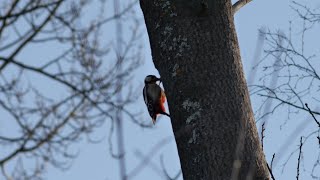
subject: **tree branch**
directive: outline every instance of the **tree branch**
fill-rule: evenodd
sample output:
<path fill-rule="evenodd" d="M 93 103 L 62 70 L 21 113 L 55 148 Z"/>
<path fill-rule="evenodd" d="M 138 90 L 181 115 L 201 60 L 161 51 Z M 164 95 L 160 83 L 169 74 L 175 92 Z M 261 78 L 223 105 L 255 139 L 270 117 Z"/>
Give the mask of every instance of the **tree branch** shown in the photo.
<path fill-rule="evenodd" d="M 302 140 L 302 136 L 300 139 L 299 154 L 298 159 L 297 172 L 296 179 L 299 180 L 299 176 L 300 172 L 299 174 L 300 166 L 301 156 L 303 143 Z"/>
<path fill-rule="evenodd" d="M 253 0 L 240 0 L 238 1 L 234 4 L 233 3 L 232 9 L 234 15 L 240 8 L 241 8 Z"/>
<path fill-rule="evenodd" d="M 42 121 L 41 121 L 35 126 L 33 130 L 30 131 L 33 133 L 29 133 L 27 138 L 22 142 L 21 146 L 14 151 L 10 154 L 4 158 L 0 160 L 0 165 L 4 165 L 5 163 L 19 154 L 25 152 L 33 151 L 47 142 L 51 140 L 58 131 L 58 130 L 62 128 L 74 114 L 81 106 L 85 99 L 84 97 L 69 113 L 63 120 L 63 121 L 51 130 L 46 136 L 46 137 L 40 139 L 39 142 L 37 142 L 30 147 L 26 147 L 26 146 L 37 127 L 40 126 Z"/>
<path fill-rule="evenodd" d="M 265 121 L 262 125 L 261 137 L 261 141 L 262 149 L 264 148 L 263 146 L 263 142 L 265 135 L 264 137 L 265 125 Z M 270 168 L 269 164 L 266 162 L 267 167 L 272 179 L 273 180 L 275 180 L 272 170 L 272 168 L 271 168 Z M 274 154 L 271 162 L 271 167 L 272 167 L 272 164 L 274 158 Z"/>
<path fill-rule="evenodd" d="M 307 103 L 305 103 L 306 108 L 307 106 L 308 111 L 312 116 L 314 120 L 317 124 L 320 129 L 320 123 L 319 122 L 315 117 L 313 111 L 312 112 L 310 108 L 309 108 Z"/>
<path fill-rule="evenodd" d="M 64 0 L 60 0 L 54 8 L 49 14 L 45 20 L 41 23 L 41 25 L 34 30 L 33 34 L 28 37 L 13 53 L 8 59 L 10 60 L 5 62 L 0 66 L 0 73 L 10 62 L 22 49 L 24 47 L 28 44 L 28 42 L 32 40 L 43 28 L 49 21 L 54 13 L 55 13 L 62 2 Z"/>
<path fill-rule="evenodd" d="M 265 135 L 264 137 L 265 126 L 265 122 L 263 122 L 262 126 L 261 137 L 261 141 L 262 149 L 264 148 L 263 144 L 264 145 L 263 143 L 264 139 Z"/>

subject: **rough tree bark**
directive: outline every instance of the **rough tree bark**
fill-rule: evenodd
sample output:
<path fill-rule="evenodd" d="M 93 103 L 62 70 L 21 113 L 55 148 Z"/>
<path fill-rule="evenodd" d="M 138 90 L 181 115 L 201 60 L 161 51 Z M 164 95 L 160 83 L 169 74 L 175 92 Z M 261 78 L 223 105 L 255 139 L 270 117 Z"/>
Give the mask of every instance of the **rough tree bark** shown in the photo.
<path fill-rule="evenodd" d="M 184 178 L 185 180 L 217 179 L 221 180 L 228 179 L 269 179 L 265 158 L 260 144 L 244 76 L 241 61 L 238 42 L 233 21 L 232 5 L 230 0 L 140 0 L 140 4 L 143 11 L 151 45 L 153 61 L 161 76 L 166 91 L 174 132 L 180 134 L 176 139 L 179 154 Z"/>

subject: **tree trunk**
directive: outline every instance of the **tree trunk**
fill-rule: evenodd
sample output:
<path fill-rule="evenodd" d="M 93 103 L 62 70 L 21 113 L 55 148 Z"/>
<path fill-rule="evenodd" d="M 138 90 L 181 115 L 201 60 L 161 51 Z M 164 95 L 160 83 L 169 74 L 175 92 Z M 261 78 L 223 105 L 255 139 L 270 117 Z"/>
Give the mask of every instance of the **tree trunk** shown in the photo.
<path fill-rule="evenodd" d="M 213 180 L 237 179 L 241 180 L 250 179 L 269 179 L 265 158 L 260 144 L 241 63 L 240 53 L 233 20 L 231 0 L 140 0 L 140 4 L 143 11 L 150 41 L 154 63 L 160 74 L 164 84 L 170 110 L 172 123 L 176 139 L 184 180 Z"/>

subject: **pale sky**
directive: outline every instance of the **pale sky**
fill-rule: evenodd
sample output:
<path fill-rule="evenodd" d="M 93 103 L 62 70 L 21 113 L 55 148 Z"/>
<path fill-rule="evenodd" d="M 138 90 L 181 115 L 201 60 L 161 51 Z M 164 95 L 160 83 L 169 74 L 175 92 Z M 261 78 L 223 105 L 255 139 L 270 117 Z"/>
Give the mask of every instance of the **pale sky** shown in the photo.
<path fill-rule="evenodd" d="M 235 23 L 237 31 L 245 74 L 247 76 L 250 74 L 253 63 L 253 56 L 255 49 L 258 36 L 258 29 L 263 27 L 272 31 L 280 30 L 287 34 L 289 26 L 289 21 L 293 21 L 299 18 L 290 7 L 291 1 L 287 0 L 256 0 L 243 7 L 235 16 Z M 119 180 L 119 174 L 118 161 L 114 159 L 110 156 L 109 149 L 108 138 L 97 144 L 88 144 L 84 137 L 82 142 L 75 145 L 74 149 L 78 152 L 78 158 L 74 159 L 72 166 L 66 172 L 49 166 L 45 175 L 46 179 L 51 180 L 115 180 Z M 144 129 L 134 124 L 128 119 L 124 119 L 124 131 L 127 171 L 128 174 L 138 165 L 141 163 L 141 157 L 148 155 L 150 150 L 158 143 L 167 138 L 173 137 L 172 129 L 170 121 L 167 117 L 161 117 L 152 129 Z M 285 142 L 292 131 L 308 117 L 306 113 L 297 115 L 296 119 L 285 123 L 286 114 L 277 114 L 270 117 L 268 127 L 265 133 L 266 137 L 264 143 L 266 158 L 269 163 L 273 153 L 278 153 L 280 147 Z M 159 156 L 163 157 L 165 168 L 172 177 L 180 170 L 180 164 L 175 142 L 172 139 L 152 154 L 150 164 L 146 166 L 143 170 L 132 179 L 137 180 L 164 180 L 163 175 L 155 170 L 162 169 Z M 152 60 L 147 32 L 143 20 L 143 15 L 138 3 L 134 8 L 140 18 L 143 35 L 142 39 L 144 48 L 144 63 L 136 72 L 132 83 L 135 87 L 140 88 L 142 93 L 144 77 L 149 74 L 154 74 L 158 76 L 158 72 L 154 67 Z M 273 172 L 277 179 L 295 179 L 296 173 L 296 169 L 297 153 L 295 153 L 282 174 L 282 165 L 288 156 L 299 144 L 299 137 L 292 144 L 288 146 L 288 150 L 279 161 Z M 308 171 L 313 164 L 309 162 L 318 157 L 312 153 L 318 149 L 310 143 L 305 147 L 304 164 L 307 171 L 301 173 L 301 179 L 306 180 L 311 178 Z M 134 107 L 135 110 L 143 112 L 142 121 L 145 122 L 151 121 L 144 104 L 142 96 L 140 96 Z M 106 122 L 105 124 L 96 130 L 97 137 L 107 137 L 111 123 Z M 305 3 L 311 7 L 316 8 L 320 8 L 320 3 L 315 0 L 298 0 L 301 4 Z M 307 133 L 315 130 L 316 126 L 312 122 L 307 124 L 305 129 L 300 135 L 307 135 Z M 105 30 L 114 38 L 115 27 L 112 22 Z M 260 102 L 256 97 L 250 97 L 254 111 Z M 310 38 L 310 46 L 319 46 L 316 41 Z M 113 139 L 114 150 L 116 153 L 116 139 L 114 134 Z M 37 49 L 31 49 L 30 51 L 31 55 Z M 111 0 L 106 3 L 113 7 Z M 319 34 L 314 35 L 319 41 Z M 124 34 L 129 30 L 124 28 Z M 112 7 L 109 13 L 113 13 Z M 95 13 L 88 10 L 87 13 Z M 255 82 L 259 82 L 257 78 Z"/>

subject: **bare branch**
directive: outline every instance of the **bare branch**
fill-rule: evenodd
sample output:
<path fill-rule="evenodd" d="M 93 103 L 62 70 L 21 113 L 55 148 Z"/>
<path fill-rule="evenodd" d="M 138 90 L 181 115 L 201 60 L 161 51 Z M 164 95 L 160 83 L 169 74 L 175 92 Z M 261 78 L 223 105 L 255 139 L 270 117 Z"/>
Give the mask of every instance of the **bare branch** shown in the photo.
<path fill-rule="evenodd" d="M 297 171 L 296 179 L 299 180 L 299 176 L 300 172 L 299 174 L 300 165 L 302 150 L 302 144 L 303 146 L 302 140 L 302 136 L 300 139 L 299 154 L 298 158 Z"/>
<path fill-rule="evenodd" d="M 239 9 L 240 9 L 247 4 L 253 0 L 238 0 L 237 2 L 232 5 L 232 10 L 234 15 Z"/>
<path fill-rule="evenodd" d="M 165 138 L 160 141 L 154 146 L 151 149 L 147 154 L 143 160 L 132 170 L 126 175 L 126 179 L 129 179 L 134 177 L 144 169 L 144 167 L 146 167 L 151 159 L 151 157 L 155 155 L 160 149 L 173 140 L 173 137 L 168 137 L 166 138 Z"/>
<path fill-rule="evenodd" d="M 265 124 L 265 121 L 262 125 L 261 136 L 261 141 L 262 149 L 264 149 L 263 145 L 264 143 L 264 139 L 265 135 L 264 137 L 265 126 L 264 128 Z M 271 169 L 268 163 L 266 162 L 267 167 L 270 174 L 273 180 L 275 180 L 272 170 L 272 167 Z M 274 156 L 273 157 L 271 163 L 271 168 L 272 166 L 272 164 Z"/>
<path fill-rule="evenodd" d="M 54 13 L 56 12 L 58 8 L 61 4 L 63 0 L 60 0 L 56 5 L 52 11 L 50 11 L 50 13 L 47 17 L 41 24 L 40 26 L 36 28 L 32 34 L 19 46 L 18 47 L 12 54 L 8 59 L 8 61 L 4 62 L 0 67 L 0 72 L 3 71 L 3 70 L 14 57 L 21 51 L 23 47 L 37 35 L 41 30 L 49 21 Z"/>
<path fill-rule="evenodd" d="M 275 180 L 275 178 L 273 174 L 272 170 L 269 166 L 267 162 L 267 167 L 271 176 L 272 179 Z"/>
<path fill-rule="evenodd" d="M 309 108 L 307 103 L 305 103 L 306 108 L 307 106 L 308 111 L 312 116 L 314 120 L 317 124 L 320 129 L 320 123 L 319 122 L 315 117 L 313 111 L 312 112 L 310 108 Z"/>
<path fill-rule="evenodd" d="M 271 169 L 272 169 L 275 156 L 275 152 L 272 157 L 271 163 L 270 167 L 271 165 Z"/>
<path fill-rule="evenodd" d="M 265 121 L 262 125 L 261 136 L 261 141 L 262 149 L 264 149 L 264 139 L 265 135 L 264 137 L 265 126 L 264 128 L 265 125 Z"/>
<path fill-rule="evenodd" d="M 161 177 L 164 179 L 168 178 L 167 177 L 162 171 L 164 170 L 162 169 L 155 163 L 154 164 L 151 160 L 148 162 L 148 166 L 146 167 L 149 167 L 151 169 Z M 142 152 L 137 150 L 135 153 L 135 156 L 139 158 L 140 160 L 149 159 L 147 158 L 151 159 L 153 157 L 148 157 L 143 154 Z"/>
<path fill-rule="evenodd" d="M 165 174 L 167 179 L 170 180 L 176 180 L 180 177 L 182 173 L 181 169 L 178 171 L 176 175 L 172 178 L 168 173 L 166 169 L 164 163 L 164 159 L 162 154 L 160 157 L 160 160 L 161 164 L 164 174 Z"/>
<path fill-rule="evenodd" d="M 75 1 L 55 0 L 51 1 L 43 0 L 31 1 L 5 0 L 0 8 L 1 13 L 0 18 L 0 101 L 1 113 L 6 115 L 4 121 L 14 128 L 14 132 L 7 133 L 3 132 L 0 137 L 0 146 L 6 146 L 7 152 L 0 155 L 0 167 L 10 166 L 5 173 L 14 179 L 41 179 L 48 163 L 56 168 L 65 169 L 71 166 L 70 160 L 78 155 L 71 148 L 74 142 L 80 141 L 82 136 L 86 136 L 89 142 L 93 142 L 90 137 L 94 129 L 100 127 L 105 122 L 109 121 L 114 123 L 113 113 L 117 111 L 123 114 L 123 118 L 131 119 L 135 124 L 148 127 L 140 122 L 139 114 L 128 110 L 128 106 L 137 99 L 137 93 L 129 87 L 132 73 L 141 64 L 141 49 L 138 45 L 140 36 L 139 22 L 134 15 L 126 19 L 125 29 L 130 29 L 123 39 L 118 42 L 122 44 L 124 50 L 121 55 L 121 60 L 114 58 L 112 46 L 113 39 L 104 39 L 105 35 L 102 30 L 108 22 L 116 19 L 120 20 L 131 11 L 137 1 L 131 3 L 121 11 L 114 14 L 105 11 L 106 7 L 106 1 Z M 98 14 L 88 16 L 87 13 L 81 13 L 83 9 L 91 9 L 90 3 L 100 3 Z M 119 100 L 114 97 L 123 91 L 123 98 Z M 28 172 L 23 165 L 28 162 Z M 115 69 L 121 65 L 123 69 Z M 36 52 L 30 54 L 30 49 Z M 37 54 L 37 50 L 44 51 Z M 111 129 L 109 136 L 113 133 Z"/>

